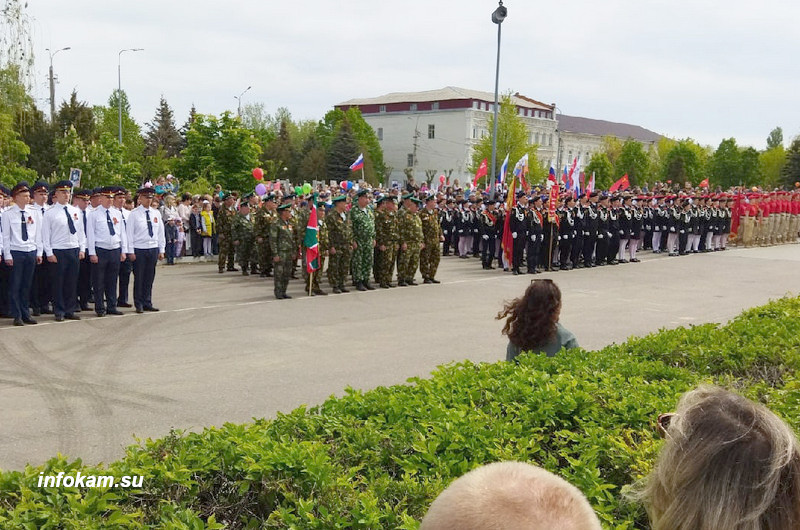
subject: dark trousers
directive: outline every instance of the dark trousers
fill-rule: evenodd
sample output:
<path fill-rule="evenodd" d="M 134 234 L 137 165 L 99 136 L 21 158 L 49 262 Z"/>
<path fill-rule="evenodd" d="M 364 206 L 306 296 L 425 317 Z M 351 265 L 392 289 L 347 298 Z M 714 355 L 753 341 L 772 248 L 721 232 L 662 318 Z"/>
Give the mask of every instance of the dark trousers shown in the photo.
<path fill-rule="evenodd" d="M 607 262 L 610 263 L 616 260 L 619 249 L 620 238 L 618 234 L 612 234 L 608 242 L 606 257 Z"/>
<path fill-rule="evenodd" d="M 201 236 L 195 232 L 190 232 L 190 238 L 192 253 L 193 257 L 200 257 L 203 253 L 203 245 Z"/>
<path fill-rule="evenodd" d="M 597 264 L 605 263 L 607 259 L 610 237 L 611 237 L 609 232 L 603 232 L 602 234 L 598 234 L 595 250 Z M 601 235 L 603 237 L 598 237 Z"/>
<path fill-rule="evenodd" d="M 478 233 L 474 231 L 473 236 L 473 243 L 472 254 L 476 256 L 480 254 L 480 243 L 482 239 Z"/>
<path fill-rule="evenodd" d="M 118 275 L 119 279 L 119 288 L 117 300 L 117 305 L 125 304 L 128 303 L 129 286 L 130 282 L 130 277 L 132 270 L 131 260 L 127 259 L 125 261 L 119 263 L 119 271 Z"/>
<path fill-rule="evenodd" d="M 560 267 L 566 267 L 569 260 L 571 250 L 571 246 L 572 242 L 571 239 L 564 239 L 562 238 L 559 242 L 559 252 L 560 256 L 559 263 Z"/>
<path fill-rule="evenodd" d="M 679 238 L 678 252 L 682 255 L 686 253 L 685 249 L 688 241 L 688 238 L 689 234 L 684 231 L 679 234 Z"/>
<path fill-rule="evenodd" d="M 582 250 L 583 254 L 584 264 L 585 267 L 591 267 L 593 260 L 593 256 L 595 248 L 596 241 L 596 237 L 590 235 L 588 236 L 584 236 L 583 241 L 583 246 Z"/>
<path fill-rule="evenodd" d="M 27 251 L 29 252 L 11 250 L 11 255 L 13 262 L 9 276 L 9 311 L 12 318 L 19 319 L 30 319 L 29 309 L 30 303 L 30 298 L 36 265 L 36 251 Z"/>
<path fill-rule="evenodd" d="M 87 251 L 84 259 L 80 261 L 79 270 L 77 289 L 77 294 L 79 299 L 80 307 L 83 308 L 87 307 L 92 300 L 91 293 L 91 272 L 92 268 Z"/>
<path fill-rule="evenodd" d="M 443 229 L 444 241 L 442 247 L 443 248 L 442 253 L 444 255 L 448 255 L 450 251 L 451 239 L 451 230 L 453 230 L 449 228 L 447 229 Z"/>
<path fill-rule="evenodd" d="M 92 265 L 92 282 L 94 291 L 95 311 L 99 313 L 108 310 L 116 310 L 117 306 L 117 285 L 120 268 L 120 263 L 121 249 L 108 250 L 97 247 L 96 251 L 98 263 Z"/>
<path fill-rule="evenodd" d="M 62 316 L 66 314 L 72 314 L 78 309 L 77 300 L 77 286 L 80 269 L 79 248 L 61 250 L 53 249 L 53 253 L 57 259 L 57 263 L 50 266 L 52 287 L 54 304 L 54 314 Z"/>
<path fill-rule="evenodd" d="M 539 264 L 541 240 L 540 234 L 532 234 L 528 236 L 526 253 L 527 257 L 527 272 L 533 272 Z"/>
<path fill-rule="evenodd" d="M 10 315 L 9 306 L 9 278 L 10 270 L 0 255 L 0 317 L 6 317 Z"/>
<path fill-rule="evenodd" d="M 522 264 L 526 244 L 525 241 L 525 236 L 524 232 L 518 234 L 517 238 L 513 240 L 512 266 L 512 270 L 518 271 Z"/>
<path fill-rule="evenodd" d="M 487 268 L 491 266 L 493 261 L 496 250 L 496 239 L 493 235 L 489 235 L 489 239 L 485 240 L 481 239 L 483 241 L 482 246 L 482 265 Z"/>
<path fill-rule="evenodd" d="M 30 296 L 30 306 L 37 312 L 42 311 L 46 311 L 52 298 L 51 293 L 50 278 L 51 274 L 49 269 L 50 263 L 46 261 L 46 254 L 41 264 L 35 265 L 34 276 Z"/>
<path fill-rule="evenodd" d="M 136 308 L 152 308 L 152 290 L 158 258 L 158 248 L 151 249 L 133 249 L 136 259 L 133 263 L 134 283 L 134 304 Z"/>
<path fill-rule="evenodd" d="M 581 235 L 573 238 L 572 242 L 571 255 L 571 262 L 573 267 L 577 267 L 579 263 L 580 256 L 583 249 L 583 236 Z"/>
<path fill-rule="evenodd" d="M 173 264 L 175 256 L 175 240 L 171 241 L 167 241 L 165 250 L 166 258 L 168 264 Z"/>

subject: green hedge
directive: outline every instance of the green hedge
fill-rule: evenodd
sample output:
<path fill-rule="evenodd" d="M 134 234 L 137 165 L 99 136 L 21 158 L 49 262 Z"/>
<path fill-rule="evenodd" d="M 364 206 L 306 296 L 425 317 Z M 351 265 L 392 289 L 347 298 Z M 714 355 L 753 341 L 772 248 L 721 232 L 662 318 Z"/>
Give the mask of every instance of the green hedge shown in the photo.
<path fill-rule="evenodd" d="M 343 398 L 331 398 L 319 407 L 298 409 L 275 419 L 208 429 L 200 433 L 175 433 L 128 448 L 126 457 L 102 469 L 57 457 L 40 467 L 0 474 L 0 526 L 18 528 L 288 528 L 319 529 L 348 528 L 416 528 L 432 499 L 455 478 L 479 465 L 500 460 L 526 460 L 556 472 L 583 490 L 608 529 L 648 528 L 642 508 L 621 501 L 624 488 L 642 476 L 652 464 L 661 444 L 653 428 L 656 414 L 673 409 L 680 394 L 704 381 L 722 384 L 768 404 L 797 429 L 800 424 L 800 298 L 785 298 L 745 312 L 725 326 L 707 325 L 663 331 L 594 352 L 570 351 L 553 358 L 525 355 L 518 366 L 512 363 L 476 364 L 467 362 L 441 367 L 430 379 L 412 379 L 407 384 L 361 392 L 349 390 Z M 46 489 L 36 488 L 39 472 L 77 471 L 145 476 L 140 490 Z"/>

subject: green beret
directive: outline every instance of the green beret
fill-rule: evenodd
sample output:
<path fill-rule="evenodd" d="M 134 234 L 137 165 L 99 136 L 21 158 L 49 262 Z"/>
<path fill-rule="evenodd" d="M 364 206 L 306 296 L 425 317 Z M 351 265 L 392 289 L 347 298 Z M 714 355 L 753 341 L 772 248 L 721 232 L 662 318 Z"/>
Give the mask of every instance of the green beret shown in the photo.
<path fill-rule="evenodd" d="M 226 200 L 231 197 L 231 195 L 230 191 L 222 191 L 220 197 L 223 201 Z"/>
<path fill-rule="evenodd" d="M 377 204 L 380 204 L 385 201 L 393 201 L 394 199 L 394 197 L 390 195 L 381 195 L 377 200 Z"/>
<path fill-rule="evenodd" d="M 402 196 L 403 201 L 404 200 L 409 199 L 413 199 L 414 195 L 413 193 L 409 193 L 407 194 Z"/>
<path fill-rule="evenodd" d="M 347 200 L 345 195 L 340 195 L 338 196 L 333 198 L 331 202 L 335 203 Z"/>
<path fill-rule="evenodd" d="M 277 209 L 278 211 L 282 211 L 290 209 L 292 206 L 292 204 L 288 203 L 286 203 L 286 204 L 279 205 Z"/>
<path fill-rule="evenodd" d="M 411 200 L 418 205 L 422 205 L 423 203 L 423 201 L 415 197 L 411 198 Z"/>

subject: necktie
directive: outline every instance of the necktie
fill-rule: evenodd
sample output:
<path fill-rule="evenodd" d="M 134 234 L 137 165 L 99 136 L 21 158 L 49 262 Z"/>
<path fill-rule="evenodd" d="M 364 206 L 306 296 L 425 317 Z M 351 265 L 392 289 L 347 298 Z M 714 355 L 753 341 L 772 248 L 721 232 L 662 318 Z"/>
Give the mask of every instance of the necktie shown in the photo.
<path fill-rule="evenodd" d="M 150 237 L 153 237 L 153 226 L 149 215 L 149 211 L 145 211 L 147 223 L 148 233 Z"/>
<path fill-rule="evenodd" d="M 115 231 L 108 209 L 106 212 L 108 228 L 109 228 L 110 235 L 115 235 Z"/>
<path fill-rule="evenodd" d="M 74 235 L 76 233 L 76 229 L 71 216 L 70 215 L 67 206 L 64 206 L 64 209 L 68 222 L 70 233 Z"/>
<path fill-rule="evenodd" d="M 22 238 L 23 242 L 28 240 L 27 221 L 24 210 L 21 213 L 21 228 Z"/>
<path fill-rule="evenodd" d="M 82 209 L 83 224 L 85 235 L 86 236 L 88 235 L 86 223 L 86 211 Z"/>

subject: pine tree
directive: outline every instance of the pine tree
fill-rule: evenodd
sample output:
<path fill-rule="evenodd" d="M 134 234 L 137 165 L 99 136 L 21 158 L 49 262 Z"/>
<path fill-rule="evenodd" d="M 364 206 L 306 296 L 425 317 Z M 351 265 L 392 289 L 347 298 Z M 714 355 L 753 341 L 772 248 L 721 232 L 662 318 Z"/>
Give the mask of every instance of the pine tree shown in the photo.
<path fill-rule="evenodd" d="M 298 166 L 298 178 L 300 181 L 327 180 L 327 163 L 325 151 L 320 142 L 316 134 L 312 134 L 308 139 L 303 146 L 301 159 Z"/>
<path fill-rule="evenodd" d="M 791 189 L 795 187 L 795 183 L 800 182 L 800 137 L 796 137 L 793 141 L 789 149 L 786 154 L 786 162 L 782 170 L 782 180 L 784 184 Z"/>
<path fill-rule="evenodd" d="M 328 177 L 338 181 L 351 179 L 350 165 L 355 161 L 359 154 L 359 145 L 355 137 L 351 126 L 348 120 L 344 119 L 341 123 L 335 137 L 332 142 L 327 158 Z"/>
<path fill-rule="evenodd" d="M 264 155 L 265 160 L 273 162 L 274 167 L 279 168 L 287 168 L 287 172 L 280 171 L 280 178 L 287 178 L 292 182 L 296 182 L 296 167 L 291 163 L 294 159 L 289 127 L 287 120 L 282 120 L 278 134 L 269 144 L 266 149 Z"/>
<path fill-rule="evenodd" d="M 180 151 L 182 151 L 186 148 L 187 144 L 187 133 L 195 122 L 197 116 L 197 112 L 194 104 L 192 104 L 189 115 L 186 121 L 179 131 L 181 138 Z"/>
<path fill-rule="evenodd" d="M 85 102 L 79 101 L 77 97 L 77 93 L 74 89 L 71 94 L 69 102 L 62 102 L 56 118 L 59 130 L 61 136 L 65 135 L 73 126 L 81 140 L 85 143 L 89 143 L 96 139 L 94 113 L 91 107 Z"/>
<path fill-rule="evenodd" d="M 155 156 L 161 146 L 165 155 L 170 158 L 178 156 L 181 147 L 182 139 L 181 135 L 175 126 L 172 110 L 165 99 L 162 94 L 153 122 L 147 124 L 147 128 L 145 136 L 145 150 L 144 152 L 146 156 Z"/>

